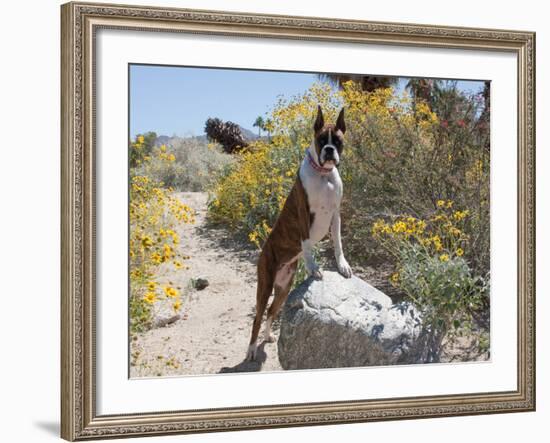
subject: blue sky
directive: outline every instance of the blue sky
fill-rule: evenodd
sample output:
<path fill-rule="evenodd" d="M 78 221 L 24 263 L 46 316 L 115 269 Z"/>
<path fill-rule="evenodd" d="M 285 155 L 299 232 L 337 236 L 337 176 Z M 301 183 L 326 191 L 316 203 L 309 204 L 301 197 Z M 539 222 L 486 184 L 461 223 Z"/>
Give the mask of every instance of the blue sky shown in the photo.
<path fill-rule="evenodd" d="M 130 65 L 130 134 L 132 138 L 139 133 L 154 131 L 159 135 L 179 136 L 202 135 L 205 122 L 209 117 L 217 117 L 225 121 L 229 120 L 255 132 L 252 124 L 259 115 L 265 116 L 280 95 L 287 97 L 303 93 L 318 79 L 316 74 L 241 70 L 142 65 Z M 482 82 L 461 81 L 457 84 L 460 89 L 470 92 L 478 92 L 482 86 Z M 406 80 L 402 79 L 398 88 L 402 88 Z"/>

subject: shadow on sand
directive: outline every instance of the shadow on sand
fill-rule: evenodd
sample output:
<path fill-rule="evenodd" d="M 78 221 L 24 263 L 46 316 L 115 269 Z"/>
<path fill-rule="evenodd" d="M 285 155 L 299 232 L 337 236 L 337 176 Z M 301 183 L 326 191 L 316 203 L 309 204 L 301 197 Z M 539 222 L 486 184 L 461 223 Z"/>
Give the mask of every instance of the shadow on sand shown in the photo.
<path fill-rule="evenodd" d="M 261 371 L 263 365 L 266 360 L 267 355 L 264 349 L 267 342 L 263 341 L 258 347 L 255 361 L 250 361 L 244 360 L 240 363 L 232 367 L 222 367 L 218 373 L 228 373 L 251 372 L 257 372 Z"/>

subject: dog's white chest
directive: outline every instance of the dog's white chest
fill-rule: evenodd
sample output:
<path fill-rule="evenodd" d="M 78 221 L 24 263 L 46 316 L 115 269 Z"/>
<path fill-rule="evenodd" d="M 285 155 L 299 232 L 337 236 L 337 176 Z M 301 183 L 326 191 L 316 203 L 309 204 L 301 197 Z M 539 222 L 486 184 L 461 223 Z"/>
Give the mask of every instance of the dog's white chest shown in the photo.
<path fill-rule="evenodd" d="M 342 183 L 339 175 L 336 169 L 331 173 L 327 175 L 321 175 L 317 173 L 312 173 L 307 170 L 300 171 L 300 176 L 304 186 L 308 199 L 310 213 L 312 213 L 313 222 L 310 227 L 310 240 L 314 243 L 319 241 L 328 234 L 334 213 L 339 210 L 342 194 Z"/>

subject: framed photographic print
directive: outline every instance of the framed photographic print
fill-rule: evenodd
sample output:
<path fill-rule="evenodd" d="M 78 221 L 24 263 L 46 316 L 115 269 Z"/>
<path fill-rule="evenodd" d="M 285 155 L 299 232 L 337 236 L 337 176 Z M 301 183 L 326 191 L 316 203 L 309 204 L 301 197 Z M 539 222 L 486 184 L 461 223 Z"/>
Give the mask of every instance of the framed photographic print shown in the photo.
<path fill-rule="evenodd" d="M 535 34 L 528 32 L 84 3 L 62 5 L 62 437 L 71 440 L 526 411 L 535 409 L 535 197 Z"/>

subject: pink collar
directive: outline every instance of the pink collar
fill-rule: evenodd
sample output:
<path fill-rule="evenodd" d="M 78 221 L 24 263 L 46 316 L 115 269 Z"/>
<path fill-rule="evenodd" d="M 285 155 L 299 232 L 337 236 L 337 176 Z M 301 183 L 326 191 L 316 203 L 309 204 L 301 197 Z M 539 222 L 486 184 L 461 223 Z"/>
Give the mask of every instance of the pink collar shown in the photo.
<path fill-rule="evenodd" d="M 309 163 L 313 168 L 313 169 L 322 174 L 327 174 L 331 172 L 332 172 L 333 168 L 326 168 L 319 165 L 315 162 L 310 153 L 308 149 L 307 154 L 307 156 Z"/>

